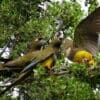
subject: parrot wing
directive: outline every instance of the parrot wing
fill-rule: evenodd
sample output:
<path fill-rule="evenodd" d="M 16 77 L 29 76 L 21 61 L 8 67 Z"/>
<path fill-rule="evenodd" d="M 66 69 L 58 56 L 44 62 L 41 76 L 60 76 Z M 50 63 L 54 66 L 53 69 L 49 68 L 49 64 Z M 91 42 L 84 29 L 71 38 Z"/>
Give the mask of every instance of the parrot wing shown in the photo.
<path fill-rule="evenodd" d="M 48 58 L 54 55 L 58 50 L 56 49 L 60 48 L 61 42 L 62 41 L 60 41 L 56 40 L 58 41 L 53 41 L 48 47 L 40 51 L 33 57 L 32 55 L 32 54 L 27 55 L 31 57 L 28 58 L 31 58 L 31 62 L 30 64 L 23 68 L 23 69 L 19 74 L 18 78 L 15 78 L 14 82 L 4 90 L 0 93 L 0 95 L 2 95 L 7 91 L 14 86 L 18 85 L 20 82 L 25 80 L 31 73 L 33 68 L 37 68 L 35 67 L 40 61 L 42 63 L 43 62 L 47 60 L 48 60 Z M 16 65 L 16 64 L 20 66 L 20 64 L 23 64 L 23 61 L 24 61 L 25 64 L 27 61 L 27 60 L 23 58 L 25 60 L 22 61 L 22 62 L 18 64 L 16 63 L 20 62 L 20 61 L 22 58 L 20 59 L 19 57 L 18 59 L 13 62 L 15 63 L 10 63 L 10 65 Z M 32 58 L 33 58 L 35 59 L 32 60 Z M 26 55 L 25 57 L 27 57 Z"/>
<path fill-rule="evenodd" d="M 100 7 L 99 7 L 83 20 L 80 22 L 76 28 L 74 35 L 74 39 L 73 44 L 74 42 L 74 47 L 78 48 L 82 48 L 87 50 L 89 51 L 94 55 L 97 53 L 98 49 L 99 47 L 100 49 L 100 42 L 99 44 L 100 40 L 99 42 L 100 38 L 99 40 L 100 28 Z"/>
<path fill-rule="evenodd" d="M 0 92 L 0 97 L 2 95 L 7 91 L 14 86 L 18 85 L 19 83 L 23 81 L 31 74 L 32 70 L 34 67 L 35 66 L 40 62 L 41 62 L 47 59 L 51 56 L 52 56 L 53 52 L 52 54 L 48 55 L 42 59 L 38 60 L 36 59 L 34 60 L 21 71 L 18 77 L 19 78 L 15 78 L 14 82 L 10 85 L 4 90 Z"/>

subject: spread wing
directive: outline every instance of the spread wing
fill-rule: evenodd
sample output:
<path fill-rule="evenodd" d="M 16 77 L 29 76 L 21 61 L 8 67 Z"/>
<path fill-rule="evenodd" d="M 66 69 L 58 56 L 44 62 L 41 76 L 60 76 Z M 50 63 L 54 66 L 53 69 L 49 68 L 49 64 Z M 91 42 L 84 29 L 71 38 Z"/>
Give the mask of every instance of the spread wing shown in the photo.
<path fill-rule="evenodd" d="M 99 7 L 83 20 L 82 20 L 76 28 L 74 35 L 74 47 L 82 48 L 88 50 L 89 51 L 94 55 L 95 55 L 98 49 L 99 47 L 100 49 L 99 41 L 100 43 L 99 39 L 100 41 L 99 37 L 100 31 L 100 7 Z"/>

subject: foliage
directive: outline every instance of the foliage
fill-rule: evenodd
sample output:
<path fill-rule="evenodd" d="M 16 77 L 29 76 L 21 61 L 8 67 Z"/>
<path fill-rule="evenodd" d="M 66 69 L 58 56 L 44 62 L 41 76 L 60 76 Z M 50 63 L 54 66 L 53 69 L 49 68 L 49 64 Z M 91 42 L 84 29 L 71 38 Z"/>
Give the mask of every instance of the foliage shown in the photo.
<path fill-rule="evenodd" d="M 73 29 L 79 21 L 80 17 L 82 14 L 80 10 L 79 9 L 80 6 L 76 3 L 70 2 L 72 3 L 64 3 L 61 5 L 57 3 L 51 3 L 51 7 L 49 4 L 47 11 L 45 11 L 42 9 L 38 7 L 39 1 L 27 1 L 23 0 L 17 1 L 16 2 L 13 0 L 2 0 L 1 4 L 0 5 L 1 10 L 0 15 L 0 33 L 2 33 L 0 39 L 0 44 L 2 48 L 7 42 L 9 36 L 16 34 L 14 33 L 18 33 L 17 39 L 18 37 L 19 41 L 11 55 L 13 58 L 18 56 L 21 54 L 18 52 L 25 52 L 23 51 L 27 50 L 27 44 L 33 39 L 34 35 L 38 34 L 40 35 L 44 35 L 44 38 L 50 37 L 56 30 L 56 26 L 55 21 L 60 19 L 64 19 L 63 20 L 64 23 L 62 27 L 65 32 L 65 34 L 69 34 L 72 36 L 71 34 L 73 33 Z M 74 17 L 75 16 L 77 17 Z"/>
<path fill-rule="evenodd" d="M 0 3 L 0 34 L 1 32 L 0 41 L 0 47 L 2 47 L 8 42 L 8 38 L 18 32 L 17 36 L 18 42 L 15 47 L 11 53 L 11 57 L 14 58 L 18 57 L 21 53 L 25 53 L 27 50 L 28 45 L 32 40 L 34 37 L 40 35 L 47 39 L 53 35 L 57 30 L 56 26 L 56 21 L 58 20 L 62 20 L 63 24 L 60 28 L 60 30 L 62 30 L 66 36 L 69 36 L 73 38 L 73 34 L 76 27 L 80 20 L 83 15 L 83 13 L 80 9 L 80 5 L 76 2 L 75 1 L 77 0 L 72 0 L 72 2 L 65 2 L 61 4 L 57 3 L 52 3 L 51 1 L 46 10 L 41 9 L 43 8 L 38 7 L 38 4 L 41 4 L 41 2 L 46 0 L 16 0 L 18 1 L 12 0 L 1 0 Z M 55 76 L 49 76 L 45 69 L 40 67 L 38 68 L 34 71 L 34 76 L 32 76 L 33 80 L 31 84 L 27 84 L 23 85 L 29 93 L 27 94 L 31 95 L 31 98 L 35 100 L 85 100 L 98 100 L 100 99 L 99 92 L 97 92 L 97 94 L 93 92 L 94 88 L 95 87 L 91 87 L 90 80 L 88 80 L 88 74 L 87 69 L 85 65 L 73 64 L 72 66 L 71 64 L 71 69 L 73 72 L 73 74 L 67 74 Z M 62 59 L 57 61 L 55 66 L 59 66 L 63 61 Z M 8 100 L 11 100 L 6 96 L 2 98 L 0 96 L 0 100 L 6 100 L 5 97 Z M 98 55 L 97 59 L 98 63 L 100 60 Z M 63 67 L 68 67 L 68 64 L 64 63 L 66 65 Z M 94 10 L 95 6 L 93 6 Z"/>
<path fill-rule="evenodd" d="M 86 0 L 85 3 L 86 5 L 90 5 L 88 10 L 90 14 L 98 5 L 98 4 L 97 0 Z"/>

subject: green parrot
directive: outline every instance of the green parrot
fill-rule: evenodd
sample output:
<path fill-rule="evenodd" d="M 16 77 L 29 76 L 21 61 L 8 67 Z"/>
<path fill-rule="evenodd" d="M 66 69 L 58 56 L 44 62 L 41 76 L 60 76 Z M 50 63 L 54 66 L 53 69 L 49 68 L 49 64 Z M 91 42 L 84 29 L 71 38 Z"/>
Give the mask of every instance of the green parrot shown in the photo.
<path fill-rule="evenodd" d="M 58 38 L 54 39 L 53 39 L 51 43 L 44 49 L 40 51 L 32 52 L 29 53 L 22 57 L 20 57 L 11 62 L 7 63 L 6 66 L 7 67 L 14 68 L 12 67 L 16 68 L 14 67 L 21 68 L 19 67 L 23 66 L 23 69 L 19 74 L 18 78 L 15 79 L 14 82 L 3 91 L 0 93 L 0 95 L 2 95 L 7 91 L 14 86 L 18 85 L 19 83 L 20 85 L 20 82 L 25 80 L 31 73 L 38 63 L 41 63 L 41 67 L 42 66 L 48 69 L 49 71 L 52 67 L 54 62 L 55 62 L 55 57 L 53 56 L 57 55 L 57 54 L 59 51 L 60 46 L 62 42 L 62 39 L 56 39 Z M 27 65 L 26 67 L 24 66 Z"/>
<path fill-rule="evenodd" d="M 7 61 L 7 62 L 3 64 L 1 62 L 0 66 L 0 70 L 1 72 L 4 71 L 8 71 L 6 70 L 10 71 L 14 71 L 18 72 L 22 70 L 24 65 L 24 63 L 26 63 L 27 61 L 27 63 L 31 61 L 31 56 L 30 56 L 32 52 L 33 56 L 35 53 L 33 52 L 37 52 L 41 50 L 41 47 L 45 45 L 46 43 L 46 41 L 42 38 L 39 37 L 37 38 L 31 42 L 31 44 L 29 48 L 28 53 L 25 54 L 25 55 L 14 60 Z M 17 63 L 18 61 L 18 65 Z"/>

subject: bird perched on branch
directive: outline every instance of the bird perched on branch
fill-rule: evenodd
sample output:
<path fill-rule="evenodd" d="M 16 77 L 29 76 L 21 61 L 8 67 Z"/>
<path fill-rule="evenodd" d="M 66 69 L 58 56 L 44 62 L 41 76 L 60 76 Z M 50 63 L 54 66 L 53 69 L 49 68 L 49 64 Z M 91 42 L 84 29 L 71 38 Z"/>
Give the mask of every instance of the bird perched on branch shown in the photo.
<path fill-rule="evenodd" d="M 16 59 L 15 60 L 10 62 L 5 65 L 5 67 L 13 68 L 13 67 L 17 68 L 15 67 L 19 67 L 19 68 L 23 66 L 23 69 L 20 73 L 17 79 L 13 80 L 15 81 L 3 91 L 0 93 L 1 96 L 3 94 L 10 89 L 12 87 L 18 84 L 29 76 L 33 70 L 35 67 L 36 69 L 36 64 L 41 63 L 41 67 L 42 66 L 50 70 L 51 69 L 54 62 L 55 61 L 54 56 L 57 55 L 58 52 L 61 44 L 63 42 L 61 41 L 63 40 L 56 38 L 54 39 L 53 39 L 51 43 L 44 49 L 40 51 L 35 52 L 31 52 L 27 54 L 22 57 L 20 57 Z M 28 66 L 25 67 L 25 65 L 28 65 Z M 28 64 L 29 62 L 29 65 Z"/>
<path fill-rule="evenodd" d="M 90 64 L 94 64 L 94 59 L 93 55 L 94 56 L 98 53 L 96 52 L 100 52 L 100 7 L 95 10 L 83 20 L 79 23 L 75 30 L 74 34 L 74 38 L 72 42 L 71 40 L 70 43 L 68 40 L 67 44 L 69 44 L 73 42 L 73 44 L 72 44 L 70 52 L 68 52 L 69 58 L 70 59 L 76 62 L 82 62 Z M 69 49 L 66 50 L 66 51 L 67 52 Z"/>
<path fill-rule="evenodd" d="M 44 46 L 46 43 L 46 41 L 44 40 L 45 39 L 39 36 L 37 37 L 35 37 L 35 40 L 34 38 L 30 44 L 29 44 L 27 48 L 28 48 L 28 51 L 26 52 L 30 52 L 33 51 L 31 52 L 35 51 L 40 50 L 42 46 Z M 6 58 L 0 57 L 0 61 L 4 63 L 7 63 L 9 61 L 14 60 L 10 58 Z"/>
<path fill-rule="evenodd" d="M 52 40 L 52 42 L 48 47 L 43 50 L 30 52 L 21 57 L 18 58 L 12 61 L 10 61 L 7 63 L 5 63 L 3 67 L 12 68 L 14 69 L 15 67 L 15 69 L 18 68 L 20 69 L 21 67 L 21 69 L 24 68 L 25 64 L 26 65 L 35 59 L 41 59 L 46 56 L 57 51 L 57 49 L 61 43 L 61 41 L 57 39 L 53 39 L 55 40 Z"/>
<path fill-rule="evenodd" d="M 23 69 L 23 66 L 18 67 L 14 66 L 13 67 L 9 67 L 9 64 L 13 63 L 14 60 L 10 59 L 11 60 L 7 59 L 9 60 L 5 59 L 0 59 L 3 63 L 4 61 L 3 65 L 1 62 L 0 67 L 0 75 L 4 76 L 5 77 L 11 77 L 15 72 L 18 73 Z M 44 46 L 46 43 L 47 42 L 43 39 L 45 38 L 43 38 L 39 36 L 34 39 L 32 41 L 29 47 L 27 52 L 36 52 L 41 50 L 42 46 Z M 20 57 L 19 56 L 19 58 L 20 58 Z M 22 56 L 22 58 L 23 58 L 23 57 Z M 8 67 L 7 68 L 7 66 L 8 66 Z"/>
<path fill-rule="evenodd" d="M 25 54 L 25 55 L 14 60 L 9 61 L 6 63 L 0 65 L 0 71 L 5 70 L 13 70 L 11 71 L 16 70 L 18 71 L 19 69 L 19 71 L 23 69 L 24 65 L 25 64 L 29 62 L 30 60 L 31 62 L 31 56 L 30 58 L 31 53 L 34 54 L 36 54 L 33 52 L 37 52 L 40 51 L 42 46 L 46 44 L 46 41 L 41 37 L 36 38 L 34 41 L 33 40 L 27 54 Z M 18 62 L 18 66 L 14 63 L 17 63 Z M 21 64 L 21 65 L 20 66 L 20 64 Z M 17 66 L 17 67 L 16 68 L 16 66 Z"/>

